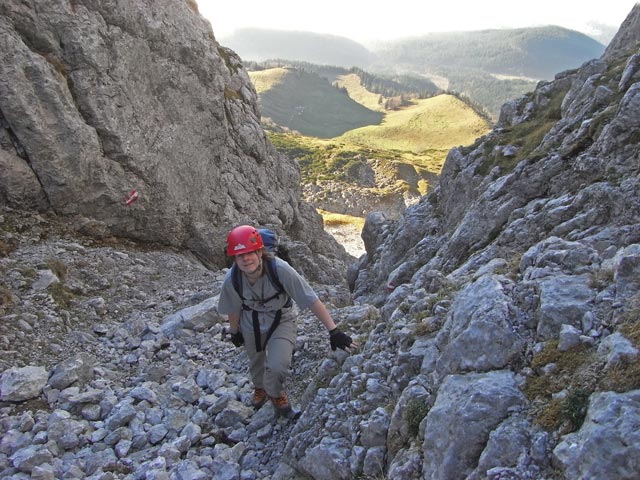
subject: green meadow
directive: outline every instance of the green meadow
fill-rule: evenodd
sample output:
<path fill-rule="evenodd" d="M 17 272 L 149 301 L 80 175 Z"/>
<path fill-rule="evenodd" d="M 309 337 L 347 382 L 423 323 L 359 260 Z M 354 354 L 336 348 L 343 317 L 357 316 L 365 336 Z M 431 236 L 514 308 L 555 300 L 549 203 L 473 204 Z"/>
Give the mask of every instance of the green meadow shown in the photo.
<path fill-rule="evenodd" d="M 392 110 L 385 110 L 384 106 L 387 98 L 367 90 L 355 74 L 336 76 L 331 82 L 317 75 L 290 68 L 274 68 L 249 73 L 259 96 L 263 120 L 271 141 L 278 150 L 299 162 L 303 183 L 313 183 L 329 180 L 350 183 L 360 164 L 374 162 L 378 172 L 385 169 L 390 179 L 404 164 L 410 164 L 425 178 L 433 178 L 439 175 L 448 152 L 453 147 L 471 145 L 478 138 L 489 132 L 490 124 L 467 104 L 456 96 L 444 94 L 425 99 L 404 99 L 405 106 Z M 419 190 L 425 194 L 427 180 Z"/>

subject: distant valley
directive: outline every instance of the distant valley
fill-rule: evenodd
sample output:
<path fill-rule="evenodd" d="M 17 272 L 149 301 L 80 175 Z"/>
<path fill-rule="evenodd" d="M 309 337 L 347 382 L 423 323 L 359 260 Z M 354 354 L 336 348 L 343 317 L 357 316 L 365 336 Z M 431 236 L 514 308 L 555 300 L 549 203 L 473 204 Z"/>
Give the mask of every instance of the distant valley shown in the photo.
<path fill-rule="evenodd" d="M 369 49 L 347 38 L 306 32 L 248 29 L 239 30 L 233 35 L 220 40 L 224 45 L 233 49 L 247 62 L 260 62 L 277 59 L 290 62 L 307 62 L 313 64 L 346 68 L 357 67 L 373 74 L 391 77 L 402 75 L 430 79 L 443 89 L 463 95 L 484 108 L 495 121 L 502 103 L 533 90 L 538 80 L 551 80 L 556 73 L 578 67 L 586 61 L 601 56 L 605 45 L 582 33 L 555 26 L 544 27 L 431 34 L 382 43 Z"/>
<path fill-rule="evenodd" d="M 272 141 L 281 152 L 297 160 L 301 168 L 305 198 L 327 212 L 361 217 L 373 210 L 381 210 L 394 217 L 427 192 L 437 179 L 447 154 L 452 147 L 470 145 L 487 132 L 498 118 L 502 105 L 533 90 L 539 81 L 552 79 L 558 72 L 579 67 L 583 62 L 600 56 L 606 47 L 584 34 L 558 27 L 550 27 L 433 34 L 384 43 L 369 49 L 347 38 L 312 33 L 249 29 L 242 30 L 220 41 L 240 54 L 259 96 L 262 121 Z"/>
<path fill-rule="evenodd" d="M 297 66 L 255 67 L 249 74 L 259 95 L 263 123 L 273 144 L 284 154 L 297 161 L 301 168 L 305 198 L 326 212 L 362 217 L 372 210 L 381 210 L 394 217 L 426 193 L 436 182 L 448 151 L 454 146 L 469 145 L 489 130 L 490 122 L 463 100 L 453 95 L 444 93 L 427 79 L 409 88 L 406 84 L 369 75 L 362 71 L 319 67 L 307 64 Z"/>

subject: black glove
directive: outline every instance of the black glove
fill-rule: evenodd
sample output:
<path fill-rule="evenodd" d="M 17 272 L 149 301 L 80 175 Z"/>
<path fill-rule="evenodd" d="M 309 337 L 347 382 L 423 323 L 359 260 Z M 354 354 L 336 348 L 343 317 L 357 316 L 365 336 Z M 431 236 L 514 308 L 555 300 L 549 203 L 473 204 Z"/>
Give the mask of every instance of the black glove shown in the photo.
<path fill-rule="evenodd" d="M 235 333 L 230 333 L 230 338 L 232 343 L 237 347 L 244 345 L 244 339 L 242 333 L 239 331 Z"/>
<path fill-rule="evenodd" d="M 352 345 L 352 340 L 349 336 L 342 332 L 336 327 L 329 332 L 330 336 L 330 342 L 332 350 L 334 351 L 338 348 L 345 349 Z"/>

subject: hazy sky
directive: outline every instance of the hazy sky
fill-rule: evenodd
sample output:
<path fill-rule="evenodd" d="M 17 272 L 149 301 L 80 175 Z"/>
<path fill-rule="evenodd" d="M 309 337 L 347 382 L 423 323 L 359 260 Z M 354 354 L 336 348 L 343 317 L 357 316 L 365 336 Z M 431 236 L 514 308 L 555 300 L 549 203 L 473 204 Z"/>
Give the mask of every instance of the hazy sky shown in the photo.
<path fill-rule="evenodd" d="M 319 32 L 343 36 L 365 43 L 433 32 L 475 30 L 491 28 L 513 28 L 553 24 L 590 34 L 590 22 L 598 22 L 607 25 L 619 27 L 637 0 L 437 0 L 432 2 L 425 0 L 319 0 L 308 3 L 301 0 L 197 0 L 201 14 L 211 22 L 216 38 L 221 39 L 239 28 L 250 27 Z"/>

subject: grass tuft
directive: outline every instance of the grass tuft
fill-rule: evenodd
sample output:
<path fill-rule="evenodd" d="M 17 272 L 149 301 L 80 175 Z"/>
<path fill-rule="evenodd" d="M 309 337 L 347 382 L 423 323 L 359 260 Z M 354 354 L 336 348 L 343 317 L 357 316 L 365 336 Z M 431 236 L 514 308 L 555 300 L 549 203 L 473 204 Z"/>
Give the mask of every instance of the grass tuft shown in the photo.
<path fill-rule="evenodd" d="M 364 228 L 365 219 L 364 218 L 330 212 L 324 210 L 318 209 L 318 212 L 323 216 L 324 225 L 328 227 L 332 227 L 351 226 L 360 231 Z"/>
<path fill-rule="evenodd" d="M 511 172 L 519 162 L 527 158 L 534 160 L 542 158 L 548 152 L 540 147 L 544 138 L 551 129 L 561 118 L 561 103 L 569 89 L 564 89 L 555 93 L 547 105 L 538 112 L 532 119 L 505 129 L 503 133 L 496 136 L 494 140 L 484 145 L 484 161 L 478 168 L 476 174 L 486 175 L 496 166 L 501 167 L 501 176 Z M 510 145 L 518 146 L 518 150 L 515 155 L 507 157 L 500 153 L 496 154 L 493 149 L 499 145 L 503 146 Z"/>
<path fill-rule="evenodd" d="M 61 282 L 65 281 L 67 274 L 67 268 L 65 264 L 60 260 L 51 258 L 52 259 L 48 259 L 46 263 L 48 268 L 56 275 Z"/>
<path fill-rule="evenodd" d="M 14 251 L 16 250 L 17 246 L 17 242 L 11 241 L 6 241 L 2 239 L 0 239 L 0 257 L 6 257 Z"/>

